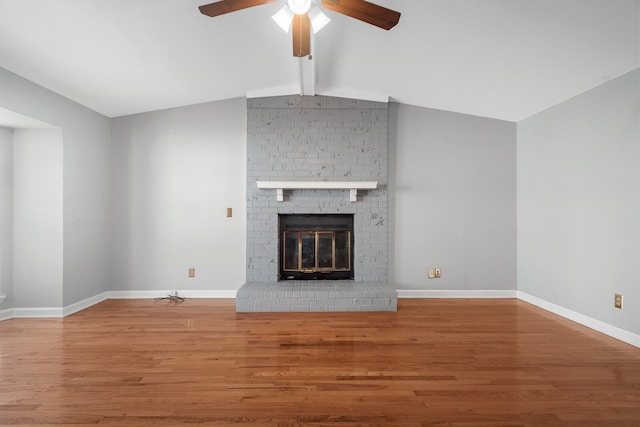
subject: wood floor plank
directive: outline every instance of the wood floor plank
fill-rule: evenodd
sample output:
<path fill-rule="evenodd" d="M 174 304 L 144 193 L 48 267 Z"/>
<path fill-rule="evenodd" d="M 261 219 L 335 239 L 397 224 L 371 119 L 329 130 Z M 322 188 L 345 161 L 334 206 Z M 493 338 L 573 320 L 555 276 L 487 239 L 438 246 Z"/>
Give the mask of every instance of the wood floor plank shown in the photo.
<path fill-rule="evenodd" d="M 371 313 L 235 313 L 234 300 L 189 299 L 178 305 L 148 300 L 109 300 L 63 319 L 17 319 L 0 322 L 0 425 L 167 426 L 194 424 L 228 426 L 630 426 L 640 426 L 640 350 L 517 300 L 400 299 L 397 312 Z"/>

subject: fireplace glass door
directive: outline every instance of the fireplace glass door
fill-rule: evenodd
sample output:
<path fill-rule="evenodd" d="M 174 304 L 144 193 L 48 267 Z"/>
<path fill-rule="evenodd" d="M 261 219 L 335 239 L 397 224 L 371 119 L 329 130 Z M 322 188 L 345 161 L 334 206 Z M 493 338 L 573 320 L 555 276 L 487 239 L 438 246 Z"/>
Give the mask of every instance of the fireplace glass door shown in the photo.
<path fill-rule="evenodd" d="M 280 280 L 303 279 L 353 279 L 352 257 L 353 251 L 353 215 L 328 214 L 324 215 L 317 214 L 309 215 L 290 214 L 280 216 Z"/>
<path fill-rule="evenodd" d="M 283 255 L 285 272 L 304 272 L 308 273 L 317 272 L 348 271 L 350 267 L 350 231 L 284 231 L 284 251 Z"/>

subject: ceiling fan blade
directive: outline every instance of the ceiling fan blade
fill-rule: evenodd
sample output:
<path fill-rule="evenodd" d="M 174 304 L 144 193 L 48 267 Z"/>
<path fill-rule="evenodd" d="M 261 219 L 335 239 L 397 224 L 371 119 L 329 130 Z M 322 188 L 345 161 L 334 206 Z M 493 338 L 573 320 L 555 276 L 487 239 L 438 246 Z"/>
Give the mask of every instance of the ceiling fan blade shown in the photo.
<path fill-rule="evenodd" d="M 337 12 L 362 21 L 386 30 L 391 30 L 399 21 L 401 13 L 369 2 L 364 0 L 322 0 L 322 4 L 324 8 Z"/>
<path fill-rule="evenodd" d="M 292 24 L 293 44 L 293 57 L 303 57 L 311 54 L 310 35 L 311 26 L 309 17 L 307 13 L 294 15 Z"/>
<path fill-rule="evenodd" d="M 248 8 L 278 1 L 279 0 L 221 0 L 216 2 L 200 6 L 199 9 L 202 14 L 213 17 Z"/>

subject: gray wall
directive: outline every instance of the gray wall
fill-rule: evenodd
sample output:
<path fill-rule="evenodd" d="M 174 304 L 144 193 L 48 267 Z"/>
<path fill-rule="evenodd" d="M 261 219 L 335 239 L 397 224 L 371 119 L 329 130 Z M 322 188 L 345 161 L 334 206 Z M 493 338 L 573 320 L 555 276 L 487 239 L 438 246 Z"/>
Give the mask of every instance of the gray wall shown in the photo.
<path fill-rule="evenodd" d="M 14 129 L 13 136 L 13 228 L 12 268 L 13 306 L 26 308 L 45 307 L 61 307 L 63 294 L 63 131 L 47 129 Z"/>
<path fill-rule="evenodd" d="M 393 103 L 390 110 L 390 187 L 391 209 L 391 253 L 392 279 L 399 290 L 516 290 L 516 127 L 514 123 Z M 442 278 L 429 280 L 426 272 L 430 267 L 441 268 Z"/>
<path fill-rule="evenodd" d="M 640 71 L 637 70 L 525 120 L 518 124 L 518 287 L 520 291 L 608 324 L 639 334 L 640 330 L 640 205 Z M 625 299 L 625 308 L 619 311 L 613 307 L 614 293 L 622 293 Z"/>
<path fill-rule="evenodd" d="M 155 290 L 235 290 L 244 283 L 245 236 L 245 203 L 246 107 L 244 98 L 229 100 L 117 118 L 112 120 L 111 215 L 111 289 L 122 291 Z M 195 279 L 187 278 L 190 266 L 196 269 Z M 227 207 L 233 208 L 233 217 L 226 218 Z"/>
<path fill-rule="evenodd" d="M 110 122 L 106 117 L 30 82 L 0 67 L 0 107 L 53 125 L 63 130 L 63 242 L 63 288 L 62 304 L 66 306 L 109 290 L 108 266 L 109 262 L 108 246 L 109 242 L 109 196 Z"/>
<path fill-rule="evenodd" d="M 13 292 L 12 276 L 13 252 L 13 133 L 12 129 L 0 127 L 0 294 L 8 297 L 4 305 L 0 305 L 0 310 L 10 306 Z"/>
<path fill-rule="evenodd" d="M 284 96 L 248 100 L 247 145 L 247 282 L 274 281 L 278 280 L 278 213 L 341 213 L 354 215 L 354 281 L 359 282 L 388 282 L 388 105 L 384 103 L 318 96 L 312 97 Z M 257 180 L 270 181 L 378 181 L 378 189 L 360 192 L 357 202 L 350 202 L 348 190 L 304 190 L 286 191 L 284 202 L 277 202 L 275 190 L 257 189 Z"/>

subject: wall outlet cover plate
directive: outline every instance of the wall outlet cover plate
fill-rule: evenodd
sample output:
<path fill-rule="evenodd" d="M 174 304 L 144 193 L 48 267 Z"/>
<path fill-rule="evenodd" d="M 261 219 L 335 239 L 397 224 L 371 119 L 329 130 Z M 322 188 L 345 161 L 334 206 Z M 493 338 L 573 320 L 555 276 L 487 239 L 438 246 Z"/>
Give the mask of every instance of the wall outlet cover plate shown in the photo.
<path fill-rule="evenodd" d="M 623 295 L 619 294 L 615 294 L 614 303 L 614 307 L 619 309 L 623 309 Z"/>

